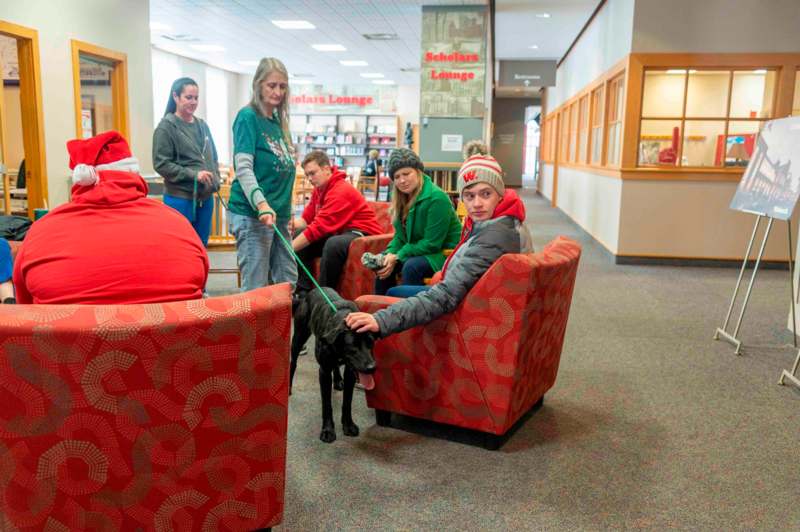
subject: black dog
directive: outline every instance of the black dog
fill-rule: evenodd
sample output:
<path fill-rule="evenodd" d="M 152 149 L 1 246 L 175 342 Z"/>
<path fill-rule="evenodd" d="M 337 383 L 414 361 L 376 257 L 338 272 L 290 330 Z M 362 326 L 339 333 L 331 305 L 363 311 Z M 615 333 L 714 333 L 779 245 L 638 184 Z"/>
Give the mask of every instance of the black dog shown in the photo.
<path fill-rule="evenodd" d="M 296 369 L 299 353 L 311 334 L 315 334 L 315 355 L 319 365 L 319 379 L 322 402 L 322 415 L 323 421 L 320 439 L 327 444 L 335 441 L 336 435 L 331 402 L 333 373 L 341 364 L 345 366 L 341 421 L 344 434 L 348 436 L 357 436 L 360 428 L 352 421 L 351 410 L 352 398 L 357 374 L 361 383 L 368 390 L 375 386 L 372 374 L 375 370 L 375 364 L 372 353 L 375 337 L 370 333 L 356 333 L 346 326 L 344 319 L 350 312 L 359 311 L 352 301 L 341 298 L 336 291 L 330 288 L 322 288 L 336 307 L 335 312 L 316 289 L 300 300 L 294 313 L 294 334 L 291 347 L 290 386 Z"/>

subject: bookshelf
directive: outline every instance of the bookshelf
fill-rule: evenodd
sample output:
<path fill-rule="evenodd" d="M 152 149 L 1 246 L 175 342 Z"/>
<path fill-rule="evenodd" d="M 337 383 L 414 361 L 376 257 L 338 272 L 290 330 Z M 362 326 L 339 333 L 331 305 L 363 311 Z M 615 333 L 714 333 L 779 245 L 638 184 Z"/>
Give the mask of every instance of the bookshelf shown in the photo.
<path fill-rule="evenodd" d="M 300 160 L 309 152 L 316 149 L 325 151 L 331 159 L 332 164 L 343 168 L 355 166 L 362 167 L 366 164 L 369 151 L 377 148 L 381 159 L 387 158 L 391 149 L 398 146 L 399 133 L 399 119 L 394 115 L 305 114 L 295 114 L 290 117 L 290 132 Z"/>

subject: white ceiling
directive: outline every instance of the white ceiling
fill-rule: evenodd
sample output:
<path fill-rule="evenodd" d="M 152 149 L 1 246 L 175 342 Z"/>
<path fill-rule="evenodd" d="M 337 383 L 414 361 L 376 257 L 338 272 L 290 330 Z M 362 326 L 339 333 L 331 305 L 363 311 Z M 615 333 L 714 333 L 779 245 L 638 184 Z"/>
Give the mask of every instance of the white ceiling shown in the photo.
<path fill-rule="evenodd" d="M 384 78 L 403 85 L 418 85 L 420 72 L 401 72 L 403 68 L 420 69 L 421 5 L 486 5 L 488 0 L 150 0 L 151 25 L 167 25 L 169 29 L 151 29 L 151 41 L 156 47 L 228 70 L 248 74 L 254 72 L 255 66 L 242 65 L 242 61 L 256 61 L 265 56 L 279 57 L 286 65 L 291 75 L 312 74 L 316 83 L 371 83 L 359 73 L 383 73 Z M 496 58 L 560 58 L 597 5 L 597 0 L 496 0 Z M 317 27 L 312 30 L 282 30 L 272 24 L 270 20 L 307 20 Z M 370 41 L 362 36 L 366 33 L 396 33 L 399 39 L 391 41 Z M 311 44 L 340 44 L 348 49 L 344 52 L 320 52 L 313 49 Z M 190 48 L 194 44 L 219 45 L 225 49 L 220 52 L 203 52 Z M 361 60 L 369 62 L 367 67 L 346 67 L 339 64 L 339 60 Z M 184 35 L 190 42 L 177 42 L 164 36 Z M 549 20 L 534 17 L 539 11 L 551 14 Z M 528 49 L 530 44 L 539 44 L 539 50 Z"/>
<path fill-rule="evenodd" d="M 599 0 L 496 0 L 495 15 L 495 59 L 561 59 L 575 38 L 598 5 Z M 550 18 L 540 18 L 535 15 L 548 13 Z M 536 45 L 539 49 L 530 49 L 531 45 Z"/>

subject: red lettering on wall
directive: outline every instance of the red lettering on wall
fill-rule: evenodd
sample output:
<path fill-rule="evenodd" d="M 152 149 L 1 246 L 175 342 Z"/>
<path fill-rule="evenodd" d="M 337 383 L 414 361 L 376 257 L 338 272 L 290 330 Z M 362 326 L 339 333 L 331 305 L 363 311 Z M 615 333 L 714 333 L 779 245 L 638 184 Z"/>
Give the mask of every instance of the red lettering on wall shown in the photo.
<path fill-rule="evenodd" d="M 475 72 L 457 71 L 439 71 L 432 69 L 430 73 L 430 79 L 435 80 L 457 80 L 463 82 L 475 79 Z"/>
<path fill-rule="evenodd" d="M 465 54 L 458 52 L 453 52 L 448 54 L 442 52 L 436 53 L 428 51 L 425 55 L 425 62 L 444 62 L 448 63 L 467 62 L 479 62 L 479 54 Z"/>
<path fill-rule="evenodd" d="M 372 96 L 347 96 L 329 94 L 325 95 L 297 95 L 291 97 L 291 104 L 298 105 L 346 105 L 351 106 L 366 107 L 373 104 L 375 100 Z"/>

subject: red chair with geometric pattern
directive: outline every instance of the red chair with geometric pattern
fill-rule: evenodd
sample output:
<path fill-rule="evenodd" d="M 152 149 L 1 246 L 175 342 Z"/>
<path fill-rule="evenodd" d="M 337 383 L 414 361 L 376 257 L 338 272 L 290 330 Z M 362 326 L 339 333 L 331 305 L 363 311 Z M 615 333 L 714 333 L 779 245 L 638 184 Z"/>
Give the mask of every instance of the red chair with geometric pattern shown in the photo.
<path fill-rule="evenodd" d="M 455 311 L 423 326 L 419 326 L 377 341 L 374 348 L 376 367 L 374 389 L 366 392 L 368 406 L 375 409 L 378 425 L 389 425 L 393 413 L 485 432 L 484 446 L 496 450 L 505 440 L 506 433 L 529 411 L 541 404 L 544 395 L 555 383 L 581 250 L 579 243 L 560 236 L 536 254 L 507 254 L 497 260 L 470 291 Z M 391 304 L 398 299 L 374 295 L 360 297 L 356 302 L 362 311 L 374 312 Z"/>
<path fill-rule="evenodd" d="M 383 234 L 358 237 L 351 242 L 348 251 L 348 257 L 342 273 L 337 291 L 344 299 L 354 300 L 363 294 L 370 294 L 374 293 L 375 279 L 375 273 L 362 265 L 361 258 L 365 252 L 370 252 L 375 254 L 382 253 L 388 246 L 394 234 L 394 229 L 389 211 L 390 203 L 386 202 L 366 202 L 374 209 L 379 225 L 384 230 Z M 315 277 L 319 279 L 319 259 L 315 259 L 311 270 Z M 306 275 L 301 270 L 300 275 Z"/>
<path fill-rule="evenodd" d="M 291 316 L 290 286 L 284 284 L 224 297 L 160 304 L 105 306 L 81 305 L 0 305 L 0 472 L 0 530 L 251 530 L 281 523 L 284 506 L 289 344 Z"/>

